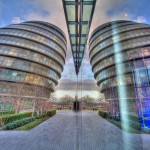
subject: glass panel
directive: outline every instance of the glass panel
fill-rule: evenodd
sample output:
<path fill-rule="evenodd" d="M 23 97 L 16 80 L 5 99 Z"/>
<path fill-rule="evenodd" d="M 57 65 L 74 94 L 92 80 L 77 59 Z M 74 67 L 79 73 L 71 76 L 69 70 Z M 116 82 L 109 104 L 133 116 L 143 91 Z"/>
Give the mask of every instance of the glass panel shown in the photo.
<path fill-rule="evenodd" d="M 88 30 L 87 29 L 88 25 L 87 24 L 83 24 L 82 27 L 82 33 L 80 34 L 86 34 Z"/>
<path fill-rule="evenodd" d="M 89 29 L 88 29 L 91 22 L 91 20 L 90 20 L 93 14 L 92 13 L 92 9 L 93 11 L 95 7 L 95 3 L 93 3 L 97 0 L 65 0 L 64 5 L 65 3 L 65 8 L 66 14 L 65 12 L 66 17 L 66 21 L 68 25 L 68 29 L 70 37 L 70 39 L 72 46 L 72 51 L 75 52 L 76 52 L 76 48 L 75 45 L 77 42 L 80 42 L 76 45 L 79 45 L 80 49 L 79 50 L 80 56 L 74 59 L 75 65 L 75 66 L 79 66 L 76 69 L 77 74 L 78 74 L 78 70 L 80 66 L 82 59 L 84 52 L 86 41 L 87 40 L 86 37 L 87 34 Z M 76 16 L 78 12 L 76 12 L 76 7 L 78 7 L 78 9 L 83 8 L 83 13 L 79 14 L 79 18 L 80 16 L 82 19 L 83 20 L 79 21 L 76 22 Z M 81 36 L 80 41 L 75 41 L 77 40 L 75 39 L 79 36 L 77 35 L 84 35 L 83 37 Z M 78 30 L 77 25 L 78 25 L 81 24 L 81 29 Z M 73 37 L 73 35 L 75 36 L 77 37 Z M 74 23 L 78 24 L 76 25 Z M 80 43 L 80 45 L 78 44 Z M 82 51 L 83 53 L 81 53 Z M 74 57 L 74 54 L 73 55 Z"/>
<path fill-rule="evenodd" d="M 74 59 L 76 56 L 76 52 L 74 52 L 73 55 Z"/>
<path fill-rule="evenodd" d="M 80 50 L 81 52 L 84 51 L 84 46 L 80 46 Z"/>
<path fill-rule="evenodd" d="M 85 44 L 86 40 L 86 37 L 81 37 L 81 44 Z"/>
<path fill-rule="evenodd" d="M 91 13 L 93 5 L 83 5 L 83 20 L 81 21 L 89 21 L 91 16 Z"/>
<path fill-rule="evenodd" d="M 81 51 L 79 54 L 80 59 L 81 57 L 82 59 L 83 54 Z"/>
<path fill-rule="evenodd" d="M 76 44 L 76 37 L 71 37 L 71 42 L 72 44 Z"/>
<path fill-rule="evenodd" d="M 76 50 L 76 46 L 73 46 L 72 49 L 74 53 Z"/>
<path fill-rule="evenodd" d="M 76 27 L 75 25 L 69 25 L 69 28 L 70 34 L 75 34 L 76 33 L 76 29 L 75 31 Z"/>
<path fill-rule="evenodd" d="M 66 8 L 68 19 L 68 21 L 75 21 L 75 5 L 67 5 Z"/>

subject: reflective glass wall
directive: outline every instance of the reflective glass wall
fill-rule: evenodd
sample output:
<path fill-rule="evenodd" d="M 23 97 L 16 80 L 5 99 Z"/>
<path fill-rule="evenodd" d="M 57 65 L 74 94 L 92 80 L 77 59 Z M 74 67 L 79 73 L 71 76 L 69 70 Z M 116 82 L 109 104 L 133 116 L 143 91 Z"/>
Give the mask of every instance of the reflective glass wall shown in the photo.
<path fill-rule="evenodd" d="M 142 24 L 130 21 L 113 21 L 105 24 L 99 27 L 93 32 L 91 36 L 89 45 L 90 53 L 90 60 L 94 74 L 97 83 L 100 88 L 101 92 L 105 94 L 105 98 L 107 105 L 104 111 L 107 111 L 113 119 L 120 120 L 131 120 L 136 118 L 140 123 L 141 128 L 150 128 L 150 85 L 149 87 L 150 79 L 150 75 L 149 71 L 150 65 L 150 25 Z M 134 124 L 129 121 L 125 121 L 125 123 Z"/>

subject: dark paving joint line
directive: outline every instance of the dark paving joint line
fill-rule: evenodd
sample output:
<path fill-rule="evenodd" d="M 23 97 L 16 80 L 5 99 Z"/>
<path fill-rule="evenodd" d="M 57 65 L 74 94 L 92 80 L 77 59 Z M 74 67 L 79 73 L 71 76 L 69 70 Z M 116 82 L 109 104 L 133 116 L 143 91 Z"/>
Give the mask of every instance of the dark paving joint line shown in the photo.
<path fill-rule="evenodd" d="M 78 127 L 79 123 L 78 125 L 79 121 L 78 123 L 78 116 L 76 111 L 76 150 L 79 150 L 79 131 Z"/>

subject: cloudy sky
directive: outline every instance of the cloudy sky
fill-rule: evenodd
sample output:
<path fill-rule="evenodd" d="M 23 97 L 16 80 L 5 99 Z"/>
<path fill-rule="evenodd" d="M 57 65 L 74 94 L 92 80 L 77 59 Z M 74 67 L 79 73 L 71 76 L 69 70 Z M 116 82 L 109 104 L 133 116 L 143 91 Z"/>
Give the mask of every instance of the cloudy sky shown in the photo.
<path fill-rule="evenodd" d="M 69 36 L 67 31 L 64 13 L 62 4 L 62 0 L 0 0 L 0 27 L 6 26 L 6 25 L 14 23 L 19 23 L 24 21 L 33 20 L 40 20 L 49 22 L 58 26 L 65 32 L 67 37 Z M 97 2 L 93 19 L 91 28 L 90 33 L 98 26 L 109 21 L 118 20 L 120 19 L 125 20 L 131 20 L 143 23 L 147 23 L 150 24 L 150 0 L 97 0 Z M 75 72 L 72 58 L 71 54 L 71 50 L 69 40 L 67 38 L 68 42 L 68 48 L 66 62 L 63 73 L 62 72 L 62 77 L 59 81 L 59 85 L 56 88 L 56 92 L 54 93 L 57 97 L 61 97 L 67 94 L 73 96 L 76 94 L 76 90 L 77 88 L 76 84 L 77 78 Z M 89 95 L 95 98 L 99 97 L 99 89 L 96 85 L 91 68 L 89 61 L 88 52 L 88 45 L 87 48 L 82 65 L 78 79 L 83 86 L 79 86 L 79 96 L 84 95 Z M 80 88 L 82 90 L 82 94 L 81 92 Z"/>

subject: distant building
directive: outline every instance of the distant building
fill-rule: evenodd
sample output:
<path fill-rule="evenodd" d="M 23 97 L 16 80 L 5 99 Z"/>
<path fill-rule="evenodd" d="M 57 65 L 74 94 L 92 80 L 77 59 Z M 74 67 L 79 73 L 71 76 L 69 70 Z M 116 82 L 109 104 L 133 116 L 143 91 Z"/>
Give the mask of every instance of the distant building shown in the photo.
<path fill-rule="evenodd" d="M 54 91 L 54 88 L 57 84 L 63 70 L 63 67 L 65 63 L 66 51 L 66 38 L 63 32 L 57 27 L 49 23 L 40 21 L 29 21 L 18 24 L 9 25 L 0 29 L 0 93 L 1 95 L 5 94 L 10 95 L 20 95 L 24 97 L 31 97 L 48 98 L 50 97 L 50 93 Z"/>
<path fill-rule="evenodd" d="M 129 113 L 135 113 L 138 111 L 139 118 L 142 126 L 150 127 L 150 119 L 147 117 L 150 117 L 150 85 L 149 87 L 150 81 L 150 25 L 143 24 L 130 21 L 113 21 L 115 22 L 110 22 L 103 25 L 94 30 L 91 36 L 89 45 L 90 51 L 90 60 L 94 74 L 96 80 L 101 92 L 104 93 L 106 100 L 111 103 L 112 108 L 109 108 L 110 113 L 118 114 L 119 110 L 119 107 L 127 107 Z M 125 100 L 126 104 L 122 105 Z M 121 101 L 118 100 L 121 99 Z"/>

